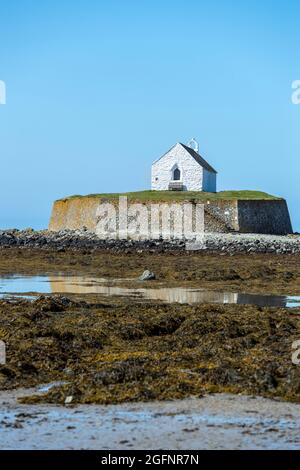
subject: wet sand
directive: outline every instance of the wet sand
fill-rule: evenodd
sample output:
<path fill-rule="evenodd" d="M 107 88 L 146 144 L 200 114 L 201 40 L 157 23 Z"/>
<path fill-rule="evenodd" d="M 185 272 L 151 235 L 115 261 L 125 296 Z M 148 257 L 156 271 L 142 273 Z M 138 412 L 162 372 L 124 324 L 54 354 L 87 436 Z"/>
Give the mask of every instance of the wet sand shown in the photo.
<path fill-rule="evenodd" d="M 282 402 L 256 397 L 229 395 L 231 394 L 209 395 L 200 399 L 194 398 L 173 401 L 114 405 L 80 405 L 75 407 L 48 405 L 20 405 L 17 401 L 17 397 L 36 393 L 36 389 L 29 390 L 19 389 L 18 391 L 0 392 L 0 419 L 1 449 L 115 449 L 172 449 L 176 450 L 189 449 L 300 449 L 299 423 L 300 419 L 300 405 Z"/>

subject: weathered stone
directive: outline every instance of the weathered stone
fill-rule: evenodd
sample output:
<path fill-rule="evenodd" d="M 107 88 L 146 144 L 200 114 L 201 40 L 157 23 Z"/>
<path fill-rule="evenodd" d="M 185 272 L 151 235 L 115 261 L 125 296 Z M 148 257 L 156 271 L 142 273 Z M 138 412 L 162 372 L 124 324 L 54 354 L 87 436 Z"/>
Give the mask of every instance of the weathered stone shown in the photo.
<path fill-rule="evenodd" d="M 179 202 L 175 200 L 168 203 L 157 204 L 157 214 L 162 213 L 167 208 L 170 212 L 169 225 L 168 230 L 159 223 L 160 229 L 156 226 L 157 236 L 153 235 L 151 225 L 152 217 L 153 201 L 139 203 L 139 210 L 134 214 L 128 215 L 127 238 L 146 240 L 160 238 L 168 240 L 176 237 L 175 225 L 183 220 L 183 215 L 179 215 L 176 211 L 181 209 L 182 213 L 185 205 L 190 202 L 192 209 L 192 215 L 190 219 L 192 232 L 207 233 L 229 233 L 233 232 L 283 235 L 293 233 L 288 208 L 285 199 L 267 200 L 217 200 L 204 202 L 204 221 L 201 213 L 196 213 L 196 204 L 188 200 Z M 117 238 L 119 223 L 119 208 L 118 201 L 106 199 L 99 197 L 74 197 L 69 199 L 55 201 L 53 207 L 49 226 L 49 230 L 55 231 L 74 230 L 79 234 L 86 230 L 96 234 L 103 239 Z M 112 231 L 103 228 L 99 220 L 103 220 L 97 214 L 103 211 L 108 203 L 114 212 L 114 227 Z M 130 208 L 130 201 L 127 206 Z"/>
<path fill-rule="evenodd" d="M 145 270 L 141 276 L 140 275 L 139 280 L 143 281 L 154 280 L 156 278 L 154 273 L 148 270 Z"/>
<path fill-rule="evenodd" d="M 59 252 L 63 252 L 69 249 L 76 250 L 104 250 L 117 253 L 120 252 L 159 252 L 161 253 L 191 251 L 203 251 L 203 250 L 229 254 L 250 252 L 261 253 L 296 254 L 300 253 L 300 235 L 279 236 L 248 234 L 239 234 L 233 233 L 227 234 L 215 233 L 205 234 L 204 240 L 199 243 L 195 240 L 191 241 L 185 241 L 181 239 L 164 240 L 160 239 L 156 240 L 142 240 L 138 241 L 130 240 L 104 240 L 99 238 L 95 233 L 83 231 L 62 230 L 57 232 L 45 231 L 36 231 L 32 234 L 25 231 L 2 230 L 0 233 L 0 247 L 8 248 L 16 246 L 22 249 L 38 248 L 44 250 L 54 250 Z"/>

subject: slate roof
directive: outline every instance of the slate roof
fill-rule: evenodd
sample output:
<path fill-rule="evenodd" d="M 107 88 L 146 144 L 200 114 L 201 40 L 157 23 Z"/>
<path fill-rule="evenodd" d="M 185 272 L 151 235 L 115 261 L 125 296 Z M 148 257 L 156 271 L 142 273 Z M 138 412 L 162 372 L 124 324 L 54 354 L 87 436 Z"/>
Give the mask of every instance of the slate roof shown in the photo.
<path fill-rule="evenodd" d="M 181 143 L 179 144 L 184 147 L 184 148 L 200 165 L 207 170 L 214 173 L 218 173 L 217 172 L 212 166 L 208 164 L 205 159 L 198 154 L 195 150 Z"/>
<path fill-rule="evenodd" d="M 177 145 L 181 145 L 197 162 L 200 165 L 208 171 L 210 172 L 217 173 L 217 171 L 210 165 L 209 165 L 207 161 L 202 157 L 193 149 L 181 143 L 180 143 L 176 144 L 163 155 L 152 163 L 154 164 L 164 157 L 167 154 Z"/>

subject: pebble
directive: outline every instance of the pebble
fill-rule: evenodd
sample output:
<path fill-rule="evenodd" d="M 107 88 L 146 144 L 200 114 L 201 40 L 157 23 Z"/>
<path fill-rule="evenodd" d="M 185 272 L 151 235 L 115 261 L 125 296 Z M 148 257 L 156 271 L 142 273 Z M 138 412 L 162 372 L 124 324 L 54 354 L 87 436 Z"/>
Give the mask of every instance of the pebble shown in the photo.
<path fill-rule="evenodd" d="M 73 396 L 67 396 L 65 400 L 65 404 L 71 404 L 73 400 Z"/>

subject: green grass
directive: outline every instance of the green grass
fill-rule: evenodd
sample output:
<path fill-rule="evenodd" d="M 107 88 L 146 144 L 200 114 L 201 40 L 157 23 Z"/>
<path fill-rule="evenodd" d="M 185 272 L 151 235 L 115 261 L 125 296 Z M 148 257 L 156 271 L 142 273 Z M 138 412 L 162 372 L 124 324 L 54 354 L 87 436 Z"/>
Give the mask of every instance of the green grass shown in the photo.
<path fill-rule="evenodd" d="M 76 198 L 95 198 L 108 199 L 110 200 L 119 198 L 119 196 L 127 196 L 129 201 L 137 201 L 141 202 L 148 201 L 188 201 L 195 200 L 199 201 L 216 200 L 277 200 L 282 198 L 259 191 L 246 190 L 234 191 L 222 191 L 215 193 L 210 193 L 198 191 L 157 191 L 148 190 L 144 191 L 121 193 L 91 194 L 83 196 L 81 195 L 74 195 L 60 200 L 68 200 Z"/>

